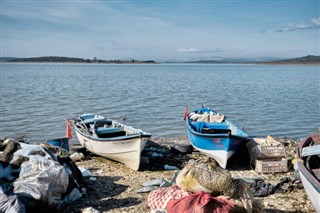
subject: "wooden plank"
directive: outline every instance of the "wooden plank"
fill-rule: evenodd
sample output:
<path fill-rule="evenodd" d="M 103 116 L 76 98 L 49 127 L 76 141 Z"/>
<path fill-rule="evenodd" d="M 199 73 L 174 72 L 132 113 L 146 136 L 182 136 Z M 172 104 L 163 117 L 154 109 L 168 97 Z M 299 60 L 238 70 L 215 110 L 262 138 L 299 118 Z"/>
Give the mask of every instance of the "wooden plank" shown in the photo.
<path fill-rule="evenodd" d="M 320 145 L 312 145 L 314 146 L 304 147 L 302 150 L 302 157 L 310 156 L 315 155 L 320 155 Z"/>

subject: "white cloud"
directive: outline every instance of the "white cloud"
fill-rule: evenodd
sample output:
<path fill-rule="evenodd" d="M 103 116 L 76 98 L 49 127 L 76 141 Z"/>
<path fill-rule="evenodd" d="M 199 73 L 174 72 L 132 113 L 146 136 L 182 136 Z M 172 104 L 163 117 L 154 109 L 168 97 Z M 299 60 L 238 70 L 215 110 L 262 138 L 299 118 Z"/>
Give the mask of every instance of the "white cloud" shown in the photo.
<path fill-rule="evenodd" d="M 320 17 L 318 18 L 313 18 L 309 21 L 316 26 L 320 26 Z"/>
<path fill-rule="evenodd" d="M 316 18 L 314 16 L 309 22 L 301 24 L 288 24 L 287 26 L 275 28 L 274 31 L 277 32 L 283 32 L 299 30 L 309 29 L 320 28 L 320 17 Z"/>
<path fill-rule="evenodd" d="M 182 48 L 178 48 L 176 51 L 176 52 L 181 53 L 216 53 L 223 52 L 223 50 L 219 48 L 211 49 L 198 49 L 190 47 L 186 47 Z"/>
<path fill-rule="evenodd" d="M 81 15 L 84 5 L 79 3 L 77 4 L 64 3 L 62 4 L 56 4 L 48 2 L 45 2 L 41 4 L 33 4 L 28 2 L 24 2 L 18 5 L 14 3 L 7 2 L 4 6 L 6 8 L 1 15 L 9 17 L 16 20 L 26 19 L 30 21 L 43 20 L 54 22 L 60 22 L 70 20 L 78 20 Z"/>
<path fill-rule="evenodd" d="M 196 52 L 198 51 L 194 48 L 187 47 L 185 48 L 181 48 L 177 49 L 177 52 L 182 53 L 189 53 Z"/>

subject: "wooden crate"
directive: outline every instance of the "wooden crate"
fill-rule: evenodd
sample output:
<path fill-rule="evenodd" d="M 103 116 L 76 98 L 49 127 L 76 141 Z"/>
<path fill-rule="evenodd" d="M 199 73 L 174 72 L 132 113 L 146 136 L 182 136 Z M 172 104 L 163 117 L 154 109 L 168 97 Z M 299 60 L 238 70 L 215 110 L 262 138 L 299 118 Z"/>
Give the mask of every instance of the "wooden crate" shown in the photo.
<path fill-rule="evenodd" d="M 288 170 L 288 164 L 287 159 L 283 158 L 277 158 L 275 159 L 255 159 L 254 161 L 255 171 L 259 173 L 276 173 L 287 172 Z"/>
<path fill-rule="evenodd" d="M 279 142 L 273 141 L 271 142 L 266 139 L 262 138 L 254 138 L 251 140 L 246 144 L 251 160 L 258 159 L 276 158 L 280 158 L 285 157 L 285 149 L 283 145 Z"/>

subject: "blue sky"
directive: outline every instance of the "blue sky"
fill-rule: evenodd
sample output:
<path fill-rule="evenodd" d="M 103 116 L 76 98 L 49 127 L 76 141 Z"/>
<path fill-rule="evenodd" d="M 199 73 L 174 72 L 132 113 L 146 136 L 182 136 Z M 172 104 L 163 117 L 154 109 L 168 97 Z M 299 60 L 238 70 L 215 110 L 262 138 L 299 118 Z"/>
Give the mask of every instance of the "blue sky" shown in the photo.
<path fill-rule="evenodd" d="M 42 1 L 12 0 L 1 0 L 1 56 L 23 57 L 56 56 L 78 57 L 91 59 L 95 57 L 101 59 L 132 59 L 161 61 L 166 60 L 186 60 L 209 59 L 238 58 L 253 58 L 272 57 L 289 58 L 310 55 L 320 55 L 320 0 L 309 1 L 305 0 L 273 0 L 263 1 L 259 0 L 245 1 L 240 0 L 184 1 L 150 1 L 109 1 L 59 0 Z"/>

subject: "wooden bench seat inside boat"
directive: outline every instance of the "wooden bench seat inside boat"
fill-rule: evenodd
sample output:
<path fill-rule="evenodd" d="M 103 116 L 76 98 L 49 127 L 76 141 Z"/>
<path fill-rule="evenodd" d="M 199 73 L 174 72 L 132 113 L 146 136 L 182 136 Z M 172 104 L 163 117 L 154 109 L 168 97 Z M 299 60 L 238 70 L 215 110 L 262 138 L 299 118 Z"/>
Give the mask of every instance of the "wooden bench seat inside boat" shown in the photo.
<path fill-rule="evenodd" d="M 90 125 L 88 124 L 92 124 L 97 120 L 104 120 L 107 118 L 98 115 L 92 114 L 84 114 L 80 116 L 80 118 L 83 122 L 85 124 L 88 126 Z"/>
<path fill-rule="evenodd" d="M 192 128 L 196 131 L 201 133 L 210 134 L 226 134 L 231 133 L 231 130 L 229 128 L 229 126 L 223 123 L 205 122 L 197 122 L 195 123 L 191 123 Z"/>
<path fill-rule="evenodd" d="M 229 130 L 229 126 L 223 123 L 219 123 L 209 122 L 207 123 L 205 123 L 204 128 L 216 129 L 223 130 Z"/>
<path fill-rule="evenodd" d="M 102 127 L 106 125 L 108 126 L 112 125 L 112 121 L 107 119 L 96 119 L 98 120 L 94 120 L 94 125 L 97 127 Z"/>
<path fill-rule="evenodd" d="M 123 132 L 124 130 L 124 128 L 123 127 L 119 128 L 107 127 L 97 127 L 96 130 L 95 129 L 97 135 L 101 135 L 113 133 L 119 132 Z"/>
<path fill-rule="evenodd" d="M 111 138 L 125 136 L 127 135 L 125 131 L 121 131 L 119 132 L 113 132 L 106 134 L 97 134 L 99 138 Z"/>
<path fill-rule="evenodd" d="M 201 133 L 212 134 L 226 134 L 231 133 L 231 130 L 230 130 L 228 125 L 222 123 L 218 123 L 208 122 L 210 123 L 205 123 L 205 124 L 202 129 Z"/>
<path fill-rule="evenodd" d="M 227 134 L 231 133 L 231 130 L 229 129 L 211 129 L 203 128 L 201 132 L 201 133 L 210 134 Z"/>
<path fill-rule="evenodd" d="M 123 127 L 119 128 L 105 127 L 97 127 L 96 129 L 96 133 L 99 138 L 111 138 L 115 137 L 126 136 L 126 132 L 125 132 Z"/>

